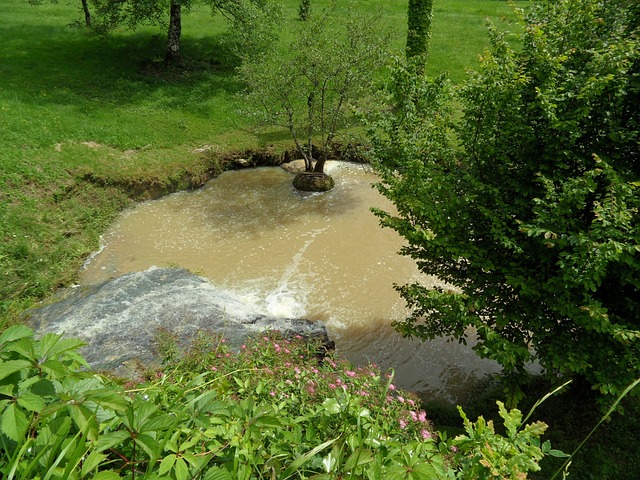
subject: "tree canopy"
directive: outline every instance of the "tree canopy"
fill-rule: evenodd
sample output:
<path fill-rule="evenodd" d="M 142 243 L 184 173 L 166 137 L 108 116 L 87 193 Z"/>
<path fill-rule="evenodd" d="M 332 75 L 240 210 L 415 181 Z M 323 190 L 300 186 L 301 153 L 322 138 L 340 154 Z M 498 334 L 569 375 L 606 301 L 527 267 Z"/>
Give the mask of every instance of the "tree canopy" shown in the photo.
<path fill-rule="evenodd" d="M 380 120 L 374 137 L 382 179 L 378 189 L 397 206 L 397 214 L 378 211 L 382 224 L 397 230 L 408 242 L 402 253 L 415 259 L 420 269 L 443 280 L 449 286 L 431 289 L 415 284 L 396 287 L 412 309 L 411 317 L 395 325 L 404 335 L 428 338 L 445 334 L 464 341 L 471 328 L 478 335 L 477 354 L 497 360 L 514 379 L 534 357 L 552 377 L 567 376 L 582 379 L 603 395 L 617 395 L 640 374 L 640 147 L 640 7 L 634 2 L 560 0 L 536 2 L 528 11 L 518 10 L 522 29 L 518 49 L 493 27 L 490 31 L 492 48 L 483 55 L 481 68 L 457 89 L 450 86 L 444 77 L 426 80 L 399 66 L 391 86 L 393 112 Z M 462 113 L 453 115 L 454 107 L 462 106 Z"/>
<path fill-rule="evenodd" d="M 167 26 L 167 45 L 165 59 L 167 63 L 180 61 L 180 45 L 183 13 L 198 5 L 209 5 L 213 12 L 219 12 L 231 21 L 233 27 L 232 31 L 244 42 L 244 47 L 253 48 L 258 44 L 266 42 L 265 35 L 279 16 L 280 5 L 269 0 L 82 0 L 86 19 L 90 10 L 93 14 L 90 21 L 92 29 L 100 33 L 105 33 L 122 26 L 132 29 L 144 24 Z"/>
<path fill-rule="evenodd" d="M 239 71 L 249 88 L 246 99 L 253 109 L 251 113 L 268 125 L 287 128 L 292 137 L 300 155 L 304 158 L 306 170 L 321 173 L 339 128 L 345 128 L 354 117 L 352 112 L 371 93 L 372 77 L 384 66 L 389 35 L 380 20 L 380 13 L 360 14 L 349 7 L 344 11 L 339 11 L 334 1 L 329 8 L 311 15 L 307 21 L 286 27 L 293 32 L 294 39 L 289 48 L 290 54 L 284 55 L 275 49 L 271 49 L 268 55 L 262 55 L 244 63 Z"/>

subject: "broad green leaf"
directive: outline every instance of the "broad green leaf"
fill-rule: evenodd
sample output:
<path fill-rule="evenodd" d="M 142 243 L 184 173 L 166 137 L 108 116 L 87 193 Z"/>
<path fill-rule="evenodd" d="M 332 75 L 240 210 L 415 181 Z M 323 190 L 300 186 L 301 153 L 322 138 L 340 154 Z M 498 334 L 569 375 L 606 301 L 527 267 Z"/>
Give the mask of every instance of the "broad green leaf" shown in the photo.
<path fill-rule="evenodd" d="M 406 473 L 406 468 L 401 466 L 394 466 L 384 471 L 384 480 L 407 480 L 408 477 Z"/>
<path fill-rule="evenodd" d="M 5 330 L 0 336 L 0 351 L 5 350 L 1 347 L 6 343 L 11 342 L 24 338 L 28 337 L 32 337 L 34 333 L 32 329 L 29 328 L 24 325 L 13 325 Z"/>
<path fill-rule="evenodd" d="M 217 466 L 213 466 L 207 470 L 206 474 L 203 476 L 203 480 L 233 480 L 232 476 L 228 471 Z"/>
<path fill-rule="evenodd" d="M 176 480 L 187 480 L 189 477 L 189 471 L 186 462 L 181 458 L 177 458 L 175 465 L 175 472 Z"/>
<path fill-rule="evenodd" d="M 121 480 L 121 477 L 115 472 L 111 470 L 107 470 L 109 471 L 102 471 L 96 474 L 92 479 L 93 480 Z"/>
<path fill-rule="evenodd" d="M 93 451 L 84 459 L 81 470 L 81 475 L 84 477 L 88 475 L 98 467 L 108 456 L 97 451 Z"/>
<path fill-rule="evenodd" d="M 50 359 L 43 362 L 40 366 L 42 371 L 52 378 L 63 378 L 68 375 L 70 372 L 68 367 L 59 361 L 55 359 Z"/>
<path fill-rule="evenodd" d="M 23 412 L 18 409 L 15 403 L 11 403 L 5 410 L 2 415 L 2 423 L 1 421 L 2 432 L 9 438 L 15 441 L 19 442 L 23 440 L 27 430 L 29 422 Z"/>
<path fill-rule="evenodd" d="M 125 423 L 133 430 L 138 431 L 143 431 L 144 423 L 157 411 L 158 407 L 145 399 L 141 397 L 135 398 L 135 401 L 131 408 L 127 413 L 127 418 Z"/>
<path fill-rule="evenodd" d="M 0 386 L 0 395 L 9 397 L 13 397 L 14 396 L 15 384 L 12 383 L 10 384 Z"/>
<path fill-rule="evenodd" d="M 408 478 L 415 480 L 433 480 L 438 478 L 439 476 L 437 472 L 431 464 L 424 462 L 426 463 L 421 463 L 412 467 L 411 473 L 409 473 Z"/>
<path fill-rule="evenodd" d="M 548 453 L 551 456 L 559 458 L 567 458 L 571 456 L 567 454 L 566 453 L 556 449 L 550 449 Z"/>
<path fill-rule="evenodd" d="M 105 408 L 120 412 L 124 411 L 129 405 L 126 397 L 121 394 L 121 392 L 113 387 L 105 387 L 87 392 L 87 400 L 94 402 Z"/>
<path fill-rule="evenodd" d="M 157 458 L 159 454 L 159 446 L 156 439 L 147 434 L 138 434 L 134 439 L 135 443 L 141 447 L 149 457 Z"/>
<path fill-rule="evenodd" d="M 19 405 L 27 410 L 34 412 L 38 412 L 44 409 L 46 405 L 45 401 L 38 395 L 29 392 L 25 392 L 17 398 L 17 402 Z"/>
<path fill-rule="evenodd" d="M 32 385 L 29 389 L 32 393 L 42 396 L 50 396 L 54 395 L 56 391 L 55 388 L 54 383 L 47 379 L 40 379 Z"/>
<path fill-rule="evenodd" d="M 172 469 L 175 463 L 177 458 L 175 454 L 171 454 L 167 456 L 161 461 L 160 466 L 158 472 L 160 475 L 164 475 L 164 474 Z"/>
<path fill-rule="evenodd" d="M 86 345 L 85 341 L 75 338 L 64 338 L 57 334 L 44 334 L 40 340 L 41 357 L 49 359 L 50 358 L 56 357 L 61 354 L 70 350 L 76 350 Z"/>
<path fill-rule="evenodd" d="M 98 422 L 94 413 L 83 405 L 69 404 L 67 408 L 71 417 L 80 430 L 89 440 L 96 441 L 98 437 L 99 429 Z"/>
<path fill-rule="evenodd" d="M 18 353 L 24 357 L 33 361 L 37 358 L 36 357 L 33 338 L 24 337 L 14 342 L 6 347 L 6 351 L 12 351 Z"/>
<path fill-rule="evenodd" d="M 209 461 L 206 457 L 198 456 L 195 455 L 190 453 L 184 453 L 182 457 L 191 467 L 195 467 L 195 468 L 199 469 L 203 466 Z"/>
<path fill-rule="evenodd" d="M 358 448 L 352 452 L 352 453 L 347 459 L 344 466 L 344 471 L 349 472 L 356 468 L 371 462 L 373 461 L 373 457 L 370 450 L 361 448 Z"/>
<path fill-rule="evenodd" d="M 277 428 L 282 426 L 282 422 L 278 418 L 271 416 L 260 416 L 255 421 L 255 425 L 259 427 L 273 427 Z"/>
<path fill-rule="evenodd" d="M 131 434 L 127 431 L 122 430 L 108 433 L 100 435 L 96 443 L 96 447 L 97 451 L 101 452 L 122 443 L 131 438 Z"/>
<path fill-rule="evenodd" d="M 0 380 L 1 380 L 23 369 L 31 367 L 32 363 L 26 360 L 18 359 L 20 360 L 11 360 L 0 363 Z"/>
<path fill-rule="evenodd" d="M 331 414 L 336 414 L 340 412 L 341 411 L 341 407 L 337 400 L 334 398 L 328 398 L 324 400 L 323 404 L 322 404 L 326 411 Z"/>

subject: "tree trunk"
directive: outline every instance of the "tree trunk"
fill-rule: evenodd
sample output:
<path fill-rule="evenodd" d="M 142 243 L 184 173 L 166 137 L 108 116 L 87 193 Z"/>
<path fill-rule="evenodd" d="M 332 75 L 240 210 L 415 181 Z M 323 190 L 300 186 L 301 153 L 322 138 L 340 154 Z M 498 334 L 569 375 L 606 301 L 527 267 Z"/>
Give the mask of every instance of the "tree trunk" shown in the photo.
<path fill-rule="evenodd" d="M 313 172 L 313 135 L 314 113 L 314 108 L 315 92 L 312 91 L 309 95 L 307 100 L 308 110 L 308 119 L 307 142 L 307 148 L 308 160 L 305 156 L 305 171 L 309 172 Z"/>
<path fill-rule="evenodd" d="M 406 45 L 406 55 L 407 59 L 414 60 L 418 73 L 424 73 L 427 59 L 431 35 L 431 27 L 433 16 L 433 0 L 409 0 L 407 13 L 408 21 L 408 25 Z"/>
<path fill-rule="evenodd" d="M 87 0 L 82 0 L 82 7 L 84 12 L 85 20 L 86 27 L 91 27 L 91 14 L 88 5 Z"/>
<path fill-rule="evenodd" d="M 179 63 L 181 58 L 180 53 L 181 23 L 181 5 L 178 0 L 172 0 L 170 8 L 170 19 L 168 33 L 167 49 L 165 55 L 165 64 L 172 64 Z"/>
<path fill-rule="evenodd" d="M 326 160 L 326 159 L 325 155 L 321 155 L 319 159 L 317 160 L 314 168 L 314 172 L 319 173 L 323 173 L 324 167 Z"/>

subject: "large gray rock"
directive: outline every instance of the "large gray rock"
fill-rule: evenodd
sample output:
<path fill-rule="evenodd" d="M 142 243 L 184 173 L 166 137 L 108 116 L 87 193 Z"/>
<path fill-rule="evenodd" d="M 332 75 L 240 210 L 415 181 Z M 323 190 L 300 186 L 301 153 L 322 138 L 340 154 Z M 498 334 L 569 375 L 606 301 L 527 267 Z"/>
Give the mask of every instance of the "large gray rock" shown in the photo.
<path fill-rule="evenodd" d="M 107 370 L 127 376 L 138 363 L 152 365 L 157 360 L 153 353 L 153 338 L 160 328 L 169 330 L 184 344 L 200 330 L 214 331 L 223 335 L 232 348 L 237 347 L 249 337 L 268 330 L 276 330 L 288 335 L 298 334 L 319 339 L 329 346 L 330 342 L 324 325 L 306 320 L 268 317 L 255 306 L 247 303 L 230 293 L 215 287 L 206 280 L 183 269 L 171 268 L 153 268 L 148 270 L 129 274 L 95 285 L 66 290 L 59 301 L 27 312 L 28 320 L 38 333 L 51 332 L 84 339 L 88 343 L 81 352 L 93 368 Z"/>

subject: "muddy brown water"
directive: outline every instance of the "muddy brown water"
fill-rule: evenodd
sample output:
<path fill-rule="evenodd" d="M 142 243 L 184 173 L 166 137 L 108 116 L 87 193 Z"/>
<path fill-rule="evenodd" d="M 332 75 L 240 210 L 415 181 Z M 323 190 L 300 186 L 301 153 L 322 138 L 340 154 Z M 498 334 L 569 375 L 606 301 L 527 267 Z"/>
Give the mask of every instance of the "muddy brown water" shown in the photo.
<path fill-rule="evenodd" d="M 461 401 L 475 381 L 486 374 L 500 371 L 497 364 L 477 357 L 468 347 L 441 339 L 425 342 L 403 339 L 390 328 L 391 321 L 403 319 L 407 312 L 393 285 L 419 280 L 427 284 L 435 284 L 435 279 L 420 274 L 412 260 L 397 254 L 403 241 L 394 231 L 381 228 L 370 207 L 392 209 L 392 205 L 370 185 L 377 179 L 365 166 L 346 164 L 333 173 L 337 188 L 324 194 L 304 194 L 291 187 L 292 175 L 277 167 L 226 172 L 198 191 L 182 192 L 142 204 L 122 214 L 103 237 L 103 247 L 86 262 L 79 283 L 92 284 L 130 272 L 144 270 L 152 266 L 180 266 L 206 277 L 214 284 L 235 293 L 248 302 L 260 305 L 268 314 L 285 317 L 298 317 L 325 322 L 340 354 L 357 364 L 372 362 L 384 369 L 393 368 L 399 386 L 416 392 L 450 401 Z"/>

